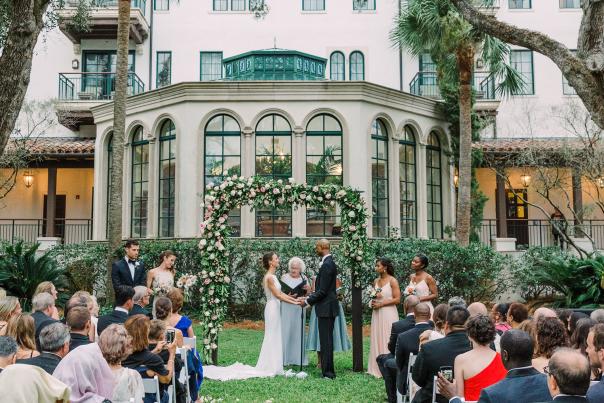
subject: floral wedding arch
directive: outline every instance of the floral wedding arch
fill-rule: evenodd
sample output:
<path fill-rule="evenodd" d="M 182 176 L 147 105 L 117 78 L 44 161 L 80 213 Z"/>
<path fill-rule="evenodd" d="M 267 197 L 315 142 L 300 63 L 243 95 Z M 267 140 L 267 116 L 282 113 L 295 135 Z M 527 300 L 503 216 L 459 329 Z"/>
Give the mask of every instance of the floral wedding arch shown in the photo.
<path fill-rule="evenodd" d="M 330 184 L 311 185 L 294 183 L 292 177 L 287 181 L 261 178 L 257 176 L 247 178 L 235 175 L 227 177 L 222 183 L 207 185 L 203 206 L 205 214 L 201 229 L 200 248 L 202 272 L 197 274 L 198 278 L 197 282 L 199 294 L 196 299 L 201 303 L 204 356 L 214 355 L 217 348 L 217 336 L 226 315 L 230 280 L 229 255 L 229 236 L 230 232 L 227 220 L 230 211 L 247 206 L 253 208 L 309 206 L 323 211 L 338 205 L 340 209 L 342 238 L 339 248 L 341 255 L 339 261 L 351 272 L 354 287 L 361 287 L 360 279 L 366 256 L 367 237 L 366 233 L 367 221 L 367 210 L 359 192 L 349 187 Z"/>

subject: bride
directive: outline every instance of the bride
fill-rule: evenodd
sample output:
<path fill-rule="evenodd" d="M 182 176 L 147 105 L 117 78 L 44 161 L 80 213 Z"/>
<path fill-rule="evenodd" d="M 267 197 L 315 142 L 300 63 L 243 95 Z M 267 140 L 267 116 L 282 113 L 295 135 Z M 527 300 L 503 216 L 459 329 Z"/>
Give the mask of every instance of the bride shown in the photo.
<path fill-rule="evenodd" d="M 263 287 L 267 301 L 264 309 L 265 327 L 265 333 L 259 357 L 255 367 L 237 363 L 227 367 L 204 366 L 204 377 L 217 380 L 226 380 L 243 379 L 257 377 L 268 377 L 283 374 L 283 356 L 281 326 L 280 305 L 281 301 L 292 304 L 298 304 L 296 299 L 283 293 L 275 272 L 279 264 L 279 256 L 273 252 L 265 253 L 262 259 L 263 266 L 267 272 L 263 279 Z"/>

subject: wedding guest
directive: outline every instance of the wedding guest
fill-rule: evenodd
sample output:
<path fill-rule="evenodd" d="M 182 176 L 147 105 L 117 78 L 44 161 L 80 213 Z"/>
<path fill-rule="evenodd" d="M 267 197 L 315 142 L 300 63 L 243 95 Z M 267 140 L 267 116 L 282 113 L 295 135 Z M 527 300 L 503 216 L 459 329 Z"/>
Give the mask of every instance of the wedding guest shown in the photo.
<path fill-rule="evenodd" d="M 149 271 L 147 278 L 147 287 L 163 295 L 164 295 L 174 286 L 176 254 L 170 250 L 166 250 L 160 254 L 159 259 L 160 265 Z"/>
<path fill-rule="evenodd" d="M 90 313 L 91 317 L 91 325 L 88 331 L 88 338 L 90 341 L 94 341 L 97 335 L 97 331 L 98 319 L 94 315 L 98 315 L 98 304 L 96 304 L 96 299 L 90 293 L 86 291 L 81 290 L 76 292 L 72 295 L 68 301 L 65 306 L 64 314 L 65 318 L 68 316 L 70 309 L 77 306 L 87 308 Z"/>
<path fill-rule="evenodd" d="M 454 362 L 454 378 L 456 379 L 457 391 L 457 396 L 464 396 L 466 401 L 474 401 L 478 400 L 481 390 L 502 380 L 506 375 L 507 371 L 502 362 L 500 354 L 492 350 L 490 346 L 495 340 L 496 333 L 495 326 L 491 319 L 485 314 L 478 314 L 471 317 L 465 325 L 468 337 L 472 343 L 472 350 L 457 356 Z"/>
<path fill-rule="evenodd" d="M 467 308 L 469 313 L 470 313 L 470 317 L 475 317 L 473 316 L 481 315 L 488 316 L 488 311 L 486 307 L 483 303 L 479 302 L 475 302 L 470 304 Z"/>
<path fill-rule="evenodd" d="M 70 309 L 66 318 L 66 323 L 70 330 L 70 351 L 72 351 L 79 347 L 90 343 L 89 336 L 89 332 L 91 325 L 91 316 L 89 310 L 85 307 L 75 307 Z"/>
<path fill-rule="evenodd" d="M 582 354 L 587 355 L 586 351 L 587 345 L 587 340 L 588 334 L 590 330 L 596 323 L 588 317 L 586 318 L 582 318 L 577 321 L 574 333 L 570 336 L 570 347 L 576 350 Z"/>
<path fill-rule="evenodd" d="M 38 367 L 30 365 L 15 364 L 10 366 L 3 371 L 0 377 L 0 388 L 2 401 L 13 403 L 30 403 L 34 402 L 55 403 L 66 403 L 70 402 L 70 388 L 62 382 L 52 376 L 42 369 Z"/>
<path fill-rule="evenodd" d="M 550 361 L 547 369 L 548 379 L 548 387 L 553 400 L 551 401 L 574 403 L 589 402 L 586 397 L 590 384 L 590 378 L 591 372 L 590 365 L 586 357 L 582 354 L 570 348 L 561 348 L 555 352 Z"/>
<path fill-rule="evenodd" d="M 433 277 L 425 271 L 428 266 L 428 258 L 422 254 L 418 254 L 411 260 L 411 269 L 415 272 L 410 275 L 410 282 L 405 290 L 405 294 L 411 294 L 413 293 L 419 297 L 421 302 L 426 302 L 430 307 L 432 313 L 433 310 L 432 301 L 436 300 L 438 296 L 438 292 L 436 283 Z"/>
<path fill-rule="evenodd" d="M 382 376 L 376 361 L 377 355 L 389 353 L 388 342 L 392 324 L 398 320 L 398 314 L 397 307 L 400 302 L 400 288 L 398 282 L 394 276 L 394 268 L 392 262 L 386 258 L 381 258 L 376 261 L 375 270 L 379 277 L 374 280 L 374 288 L 382 290 L 378 294 L 377 298 L 370 302 L 373 309 L 371 323 L 370 348 L 368 362 L 368 373 L 379 378 Z"/>
<path fill-rule="evenodd" d="M 111 275 L 113 287 L 115 291 L 121 286 L 127 286 L 134 287 L 138 285 L 147 286 L 146 276 L 147 278 L 144 263 L 138 260 L 140 249 L 139 241 L 133 240 L 127 240 L 125 244 L 125 257 L 117 261 L 112 264 L 112 271 Z"/>
<path fill-rule="evenodd" d="M 453 366 L 454 361 L 457 356 L 466 352 L 472 348 L 465 331 L 465 324 L 469 317 L 468 310 L 460 306 L 455 306 L 448 309 L 445 327 L 445 337 L 422 345 L 412 370 L 412 379 L 421 388 L 415 395 L 414 402 L 430 402 L 432 398 L 433 386 L 433 381 L 442 366 Z M 439 403 L 444 400 L 437 394 Z"/>
<path fill-rule="evenodd" d="M 54 310 L 50 316 L 56 320 L 60 319 L 58 310 L 56 307 L 56 301 L 58 297 L 58 293 L 56 287 L 52 282 L 48 281 L 43 281 L 37 286 L 33 296 L 34 297 L 39 294 L 44 292 L 50 294 L 53 298 L 55 302 Z"/>
<path fill-rule="evenodd" d="M 97 331 L 98 326 L 99 308 L 98 302 L 96 296 L 92 295 L 91 296 L 92 302 L 92 306 L 89 310 L 91 315 L 91 321 L 92 327 L 91 331 L 93 334 L 93 338 L 89 337 L 91 341 L 96 341 L 99 335 Z"/>
<path fill-rule="evenodd" d="M 537 342 L 536 327 L 536 323 L 530 319 L 526 319 L 528 320 L 523 321 L 518 328 L 518 329 L 523 331 L 527 333 L 531 338 L 533 340 L 533 344 L 535 349 L 534 353 L 536 356 L 537 350 Z"/>
<path fill-rule="evenodd" d="M 132 308 L 133 304 L 134 289 L 129 286 L 121 286 L 116 289 L 115 296 L 115 303 L 116 305 L 114 309 L 111 313 L 104 315 L 99 318 L 97 331 L 99 335 L 103 332 L 103 330 L 111 324 L 123 324 L 128 318 L 129 312 Z"/>
<path fill-rule="evenodd" d="M 301 329 L 305 329 L 306 323 L 305 324 L 306 313 L 305 309 L 297 305 L 287 304 L 281 304 L 281 322 L 283 346 L 283 365 L 308 365 L 308 358 L 303 347 L 304 340 Z M 307 277 L 303 274 L 305 270 L 305 264 L 303 260 L 298 257 L 292 257 L 288 263 L 288 272 L 281 275 L 281 282 L 285 284 L 292 289 L 304 284 L 301 294 L 291 295 L 297 297 L 306 296 L 310 288 Z"/>
<path fill-rule="evenodd" d="M 592 371 L 604 372 L 604 324 L 598 323 L 590 330 L 587 340 L 587 352 Z M 604 377 L 596 384 L 590 387 L 587 393 L 587 397 L 590 402 L 604 402 Z"/>
<path fill-rule="evenodd" d="M 549 360 L 556 350 L 561 347 L 568 347 L 568 341 L 563 324 L 558 318 L 543 317 L 537 321 L 535 326 L 536 332 L 535 357 L 532 361 L 532 366 L 540 372 L 544 374 L 544 368 L 547 367 Z"/>
<path fill-rule="evenodd" d="M 421 345 L 426 342 L 436 340 L 445 337 L 444 329 L 446 320 L 446 316 L 449 309 L 450 308 L 448 304 L 438 304 L 434 311 L 432 315 L 432 320 L 434 324 L 434 330 L 427 330 L 422 333 L 419 340 Z"/>
<path fill-rule="evenodd" d="M 22 310 L 19 301 L 16 297 L 10 296 L 6 296 L 0 299 L 0 336 L 6 335 L 8 322 L 11 317 L 21 314 Z"/>
<path fill-rule="evenodd" d="M 507 312 L 509 308 L 509 304 L 505 303 L 497 303 L 499 304 L 494 304 L 491 310 L 490 315 L 494 322 L 497 333 L 501 335 L 506 331 L 511 329 L 511 325 L 507 323 Z"/>
<path fill-rule="evenodd" d="M 509 308 L 507 314 L 507 321 L 511 327 L 515 329 L 519 327 L 522 322 L 528 319 L 528 311 L 525 305 L 518 303 L 512 303 Z"/>
<path fill-rule="evenodd" d="M 38 351 L 41 351 L 39 338 L 41 332 L 45 327 L 58 321 L 50 317 L 55 310 L 55 301 L 51 294 L 43 292 L 33 297 L 32 304 L 33 310 L 32 317 L 35 323 L 35 340 Z"/>
<path fill-rule="evenodd" d="M 189 317 L 179 314 L 183 306 L 184 300 L 183 294 L 181 290 L 177 288 L 173 288 L 168 292 L 167 296 L 172 303 L 172 313 L 167 321 L 168 325 L 180 330 L 181 334 L 185 337 L 191 338 L 195 336 L 192 326 L 192 321 Z"/>
<path fill-rule="evenodd" d="M 102 402 L 112 398 L 114 386 L 113 373 L 111 369 L 103 356 L 97 343 L 91 343 L 80 347 L 73 351 L 63 358 L 54 371 L 53 376 L 64 383 L 71 388 L 71 402 Z"/>
<path fill-rule="evenodd" d="M 540 307 L 535 310 L 533 314 L 533 321 L 537 322 L 540 318 L 544 317 L 551 318 L 558 318 L 558 316 L 555 311 L 546 307 Z"/>
<path fill-rule="evenodd" d="M 562 321 L 567 332 L 568 332 L 568 326 L 570 318 L 573 312 L 571 309 L 559 309 L 558 312 L 558 318 Z M 570 334 L 567 335 L 570 337 Z"/>
<path fill-rule="evenodd" d="M 30 314 L 22 314 L 11 317 L 7 329 L 7 335 L 13 338 L 17 343 L 19 347 L 16 356 L 17 359 L 24 359 L 31 358 L 41 355 L 36 349 L 35 338 L 35 326 L 34 321 Z"/>
<path fill-rule="evenodd" d="M 581 319 L 590 317 L 588 315 L 582 312 L 575 312 L 573 311 L 569 318 L 568 325 L 568 331 L 571 338 L 575 331 L 577 324 L 577 322 Z"/>
<path fill-rule="evenodd" d="M 448 306 L 451 307 L 456 306 L 460 306 L 464 308 L 467 308 L 467 304 L 465 300 L 460 296 L 452 296 L 448 301 Z"/>
<path fill-rule="evenodd" d="M 504 333 L 501 339 L 501 345 L 502 349 L 501 356 L 503 364 L 508 371 L 507 376 L 499 382 L 482 390 L 478 402 L 507 402 L 545 402 L 551 398 L 547 385 L 547 377 L 531 367 L 531 359 L 534 349 L 532 340 L 526 332 L 514 329 L 510 329 Z M 439 374 L 438 381 L 439 392 L 453 403 L 461 403 L 461 399 L 456 396 L 456 384 L 448 381 Z"/>
<path fill-rule="evenodd" d="M 590 318 L 595 322 L 598 323 L 604 323 L 604 309 L 596 309 L 590 314 Z"/>
<path fill-rule="evenodd" d="M 144 286 L 134 286 L 133 306 L 129 313 L 129 316 L 132 316 L 140 314 L 147 316 L 151 319 L 152 315 L 145 307 L 149 304 L 150 300 L 150 293 L 148 288 Z"/>
<path fill-rule="evenodd" d="M 18 363 L 37 366 L 43 369 L 51 375 L 59 363 L 69 352 L 70 335 L 67 326 L 59 322 L 54 322 L 45 327 L 40 334 L 40 355 L 32 358 L 18 360 Z"/>
<path fill-rule="evenodd" d="M 121 364 L 131 353 L 131 342 L 128 333 L 123 325 L 113 324 L 106 328 L 99 337 L 98 344 L 102 354 L 113 374 L 114 387 L 112 397 L 109 399 L 114 402 L 135 402 L 140 403 L 144 397 L 144 388 L 141 376 L 138 372 L 132 369 L 123 367 Z"/>
<path fill-rule="evenodd" d="M 0 374 L 10 365 L 14 365 L 16 360 L 18 349 L 18 345 L 16 341 L 12 337 L 8 336 L 0 336 Z"/>
<path fill-rule="evenodd" d="M 168 320 L 172 314 L 172 304 L 169 298 L 165 297 L 160 297 L 155 299 L 154 306 L 155 304 L 154 313 L 155 319 L 160 320 L 166 324 L 166 329 L 174 331 L 176 344 L 179 348 L 183 346 L 184 342 L 183 338 L 183 334 L 175 328 L 169 324 Z"/>
<path fill-rule="evenodd" d="M 152 353 L 156 354 L 162 358 L 163 362 L 167 365 L 170 358 L 169 350 L 167 349 L 166 334 L 167 327 L 165 322 L 154 318 L 150 323 L 148 339 L 149 343 L 148 348 Z M 174 373 L 179 374 L 184 365 L 178 353 L 174 358 Z M 177 398 L 181 395 L 187 395 L 183 385 L 182 387 L 178 387 Z M 160 385 L 163 391 L 167 392 L 167 385 Z"/>

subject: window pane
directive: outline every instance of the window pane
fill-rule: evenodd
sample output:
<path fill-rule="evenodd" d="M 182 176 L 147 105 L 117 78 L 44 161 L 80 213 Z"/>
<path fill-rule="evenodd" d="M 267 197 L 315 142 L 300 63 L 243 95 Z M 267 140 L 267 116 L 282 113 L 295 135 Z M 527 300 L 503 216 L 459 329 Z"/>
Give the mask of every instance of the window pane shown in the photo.
<path fill-rule="evenodd" d="M 213 10 L 218 11 L 227 11 L 228 9 L 228 0 L 213 0 Z"/>
<path fill-rule="evenodd" d="M 353 0 L 353 9 L 356 10 L 375 10 L 375 0 Z"/>
<path fill-rule="evenodd" d="M 350 80 L 364 80 L 364 58 L 362 53 L 356 51 L 351 53 L 350 58 Z"/>
<path fill-rule="evenodd" d="M 330 80 L 345 80 L 345 64 L 344 55 L 340 52 L 333 52 L 330 58 Z"/>
<path fill-rule="evenodd" d="M 531 7 L 531 0 L 509 0 L 509 8 L 512 9 L 530 9 Z"/>
<path fill-rule="evenodd" d="M 208 81 L 217 80 L 222 78 L 222 52 L 200 52 L 201 65 L 201 69 L 200 67 L 201 74 L 200 81 Z M 228 0 L 224 0 L 225 2 Z"/>
<path fill-rule="evenodd" d="M 171 84 L 171 52 L 157 52 L 156 69 L 156 85 L 158 88 L 167 85 Z"/>
<path fill-rule="evenodd" d="M 533 69 L 533 53 L 529 50 L 512 50 L 510 54 L 511 66 L 521 74 L 524 80 L 524 89 L 515 95 L 530 95 L 534 94 Z"/>
<path fill-rule="evenodd" d="M 321 11 L 325 10 L 325 0 L 303 0 L 303 4 L 302 2 L 304 12 L 305 11 Z"/>
<path fill-rule="evenodd" d="M 245 11 L 245 4 L 246 0 L 231 0 L 231 10 L 234 11 Z"/>

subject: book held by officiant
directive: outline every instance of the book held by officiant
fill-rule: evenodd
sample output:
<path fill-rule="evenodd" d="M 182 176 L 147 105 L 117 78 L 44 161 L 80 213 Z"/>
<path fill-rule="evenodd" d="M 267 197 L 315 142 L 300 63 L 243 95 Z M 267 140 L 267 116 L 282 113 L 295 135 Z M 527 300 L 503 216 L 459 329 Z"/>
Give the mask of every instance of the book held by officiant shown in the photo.
<path fill-rule="evenodd" d="M 305 281 L 304 279 L 300 284 L 293 288 L 281 280 L 279 280 L 281 287 L 281 291 L 286 294 L 290 294 L 294 296 L 295 297 L 300 297 L 306 295 L 306 290 L 305 292 L 304 287 L 307 283 L 306 279 Z"/>

